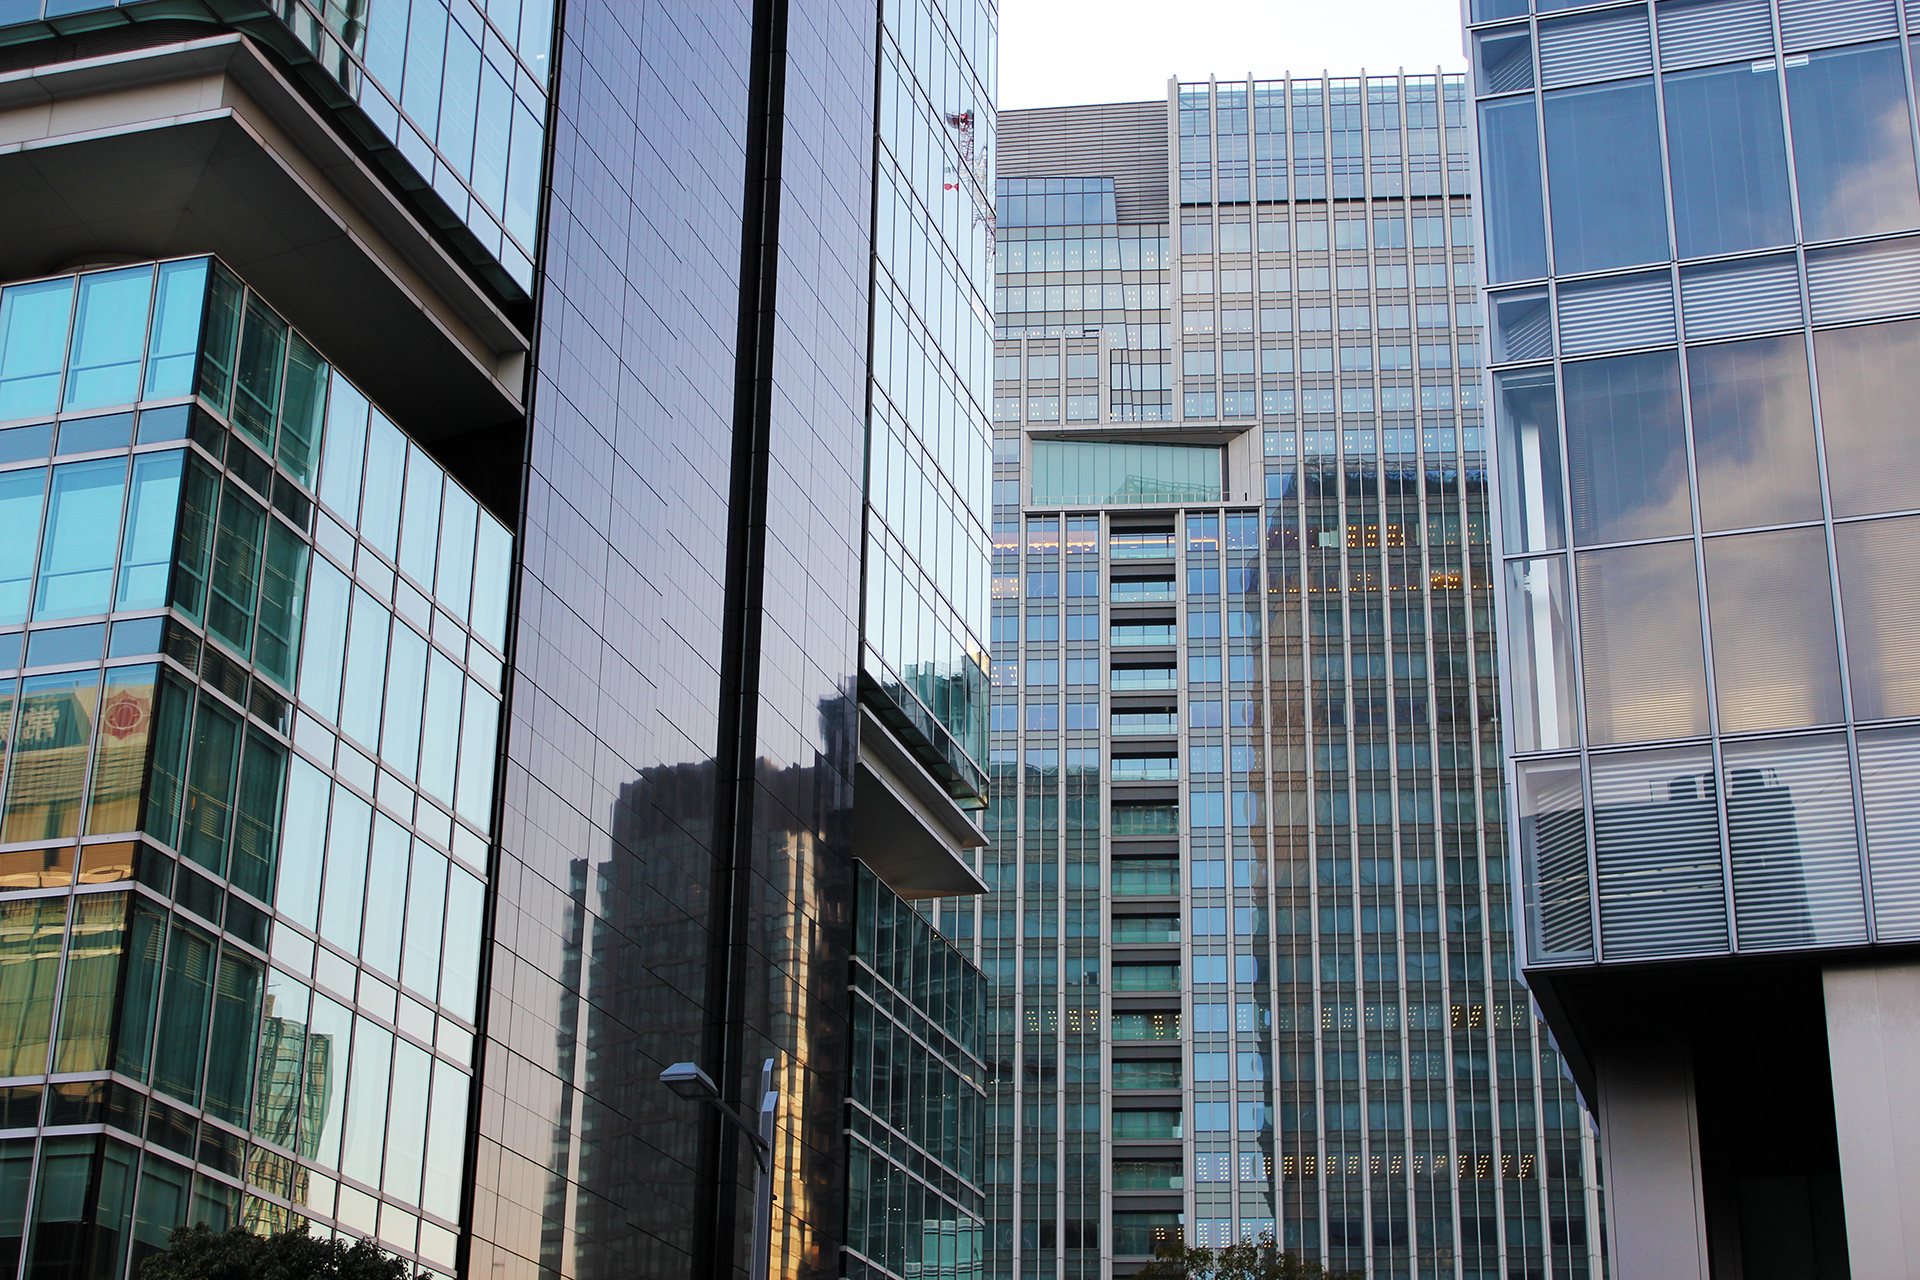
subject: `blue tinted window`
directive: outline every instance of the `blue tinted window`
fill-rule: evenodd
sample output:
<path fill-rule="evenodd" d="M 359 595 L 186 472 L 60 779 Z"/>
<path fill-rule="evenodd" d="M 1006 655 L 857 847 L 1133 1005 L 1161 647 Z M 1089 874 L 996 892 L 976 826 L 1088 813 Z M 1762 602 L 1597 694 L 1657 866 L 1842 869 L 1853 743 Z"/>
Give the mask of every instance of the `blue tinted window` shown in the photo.
<path fill-rule="evenodd" d="M 1786 70 L 1803 232 L 1808 241 L 1889 231 L 1920 224 L 1920 212 L 1903 69 L 1897 45 L 1887 43 L 1817 53 Z"/>
<path fill-rule="evenodd" d="M 1489 242 L 1489 277 L 1496 282 L 1545 276 L 1546 254 L 1535 107 L 1531 98 L 1524 98 L 1482 105 L 1482 166 L 1486 195 L 1481 207 L 1487 211 Z"/>
<path fill-rule="evenodd" d="M 127 463 L 123 457 L 65 465 L 54 470 L 34 613 L 35 620 L 57 619 L 106 612 L 118 546 Z"/>
<path fill-rule="evenodd" d="M 1684 257 L 1723 253 L 1791 242 L 1793 233 L 1778 85 L 1772 70 L 1755 71 L 1751 63 L 1666 76 L 1666 117 L 1678 252 Z"/>
<path fill-rule="evenodd" d="M 1549 190 L 1553 211 L 1553 244 L 1556 273 L 1573 273 L 1662 260 L 1668 257 L 1665 202 L 1653 86 L 1649 79 L 1625 83 L 1563 91 L 1547 96 L 1544 107 Z"/>

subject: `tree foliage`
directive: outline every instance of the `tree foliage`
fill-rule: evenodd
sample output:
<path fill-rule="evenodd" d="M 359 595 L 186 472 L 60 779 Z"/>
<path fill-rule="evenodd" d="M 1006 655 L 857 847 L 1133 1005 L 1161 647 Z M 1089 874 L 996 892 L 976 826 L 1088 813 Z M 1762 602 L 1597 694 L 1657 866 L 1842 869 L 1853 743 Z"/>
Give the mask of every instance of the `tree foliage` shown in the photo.
<path fill-rule="evenodd" d="M 1156 1260 L 1135 1273 L 1134 1280 L 1361 1280 L 1361 1272 L 1327 1272 L 1320 1263 L 1279 1248 L 1272 1234 L 1255 1241 L 1245 1240 L 1214 1250 L 1172 1241 L 1156 1249 Z"/>
<path fill-rule="evenodd" d="M 167 1251 L 147 1257 L 140 1270 L 140 1280 L 414 1280 L 411 1265 L 366 1239 L 349 1244 L 308 1235 L 304 1229 L 265 1237 L 238 1227 L 217 1233 L 203 1224 L 176 1228 L 171 1234 Z"/>

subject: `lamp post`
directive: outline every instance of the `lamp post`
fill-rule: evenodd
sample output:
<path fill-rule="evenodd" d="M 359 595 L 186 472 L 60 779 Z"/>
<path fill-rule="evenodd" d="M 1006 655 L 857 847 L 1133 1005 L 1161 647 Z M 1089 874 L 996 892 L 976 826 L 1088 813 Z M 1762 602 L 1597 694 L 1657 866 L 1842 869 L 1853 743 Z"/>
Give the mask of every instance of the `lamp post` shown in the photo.
<path fill-rule="evenodd" d="M 659 1079 L 679 1096 L 712 1107 L 751 1139 L 758 1171 L 750 1262 L 750 1280 L 769 1280 L 773 1186 L 772 1152 L 778 1096 L 773 1087 L 774 1059 L 766 1059 L 763 1064 L 757 1129 L 721 1100 L 719 1088 L 697 1064 L 690 1062 L 675 1063 L 660 1073 Z"/>

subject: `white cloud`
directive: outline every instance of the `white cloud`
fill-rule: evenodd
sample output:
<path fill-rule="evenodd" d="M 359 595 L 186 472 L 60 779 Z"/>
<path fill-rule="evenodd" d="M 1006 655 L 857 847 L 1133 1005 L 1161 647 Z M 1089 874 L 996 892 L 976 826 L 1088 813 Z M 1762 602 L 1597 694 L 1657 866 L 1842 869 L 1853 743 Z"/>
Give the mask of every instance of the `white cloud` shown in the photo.
<path fill-rule="evenodd" d="M 1300 75 L 1372 73 L 1462 71 L 1460 12 L 1455 0 L 1369 0 L 1332 4 L 1310 0 L 1215 0 L 1200 4 L 1139 0 L 1001 0 L 999 107 L 1006 109 L 1162 98 L 1169 75 L 1185 78 Z"/>

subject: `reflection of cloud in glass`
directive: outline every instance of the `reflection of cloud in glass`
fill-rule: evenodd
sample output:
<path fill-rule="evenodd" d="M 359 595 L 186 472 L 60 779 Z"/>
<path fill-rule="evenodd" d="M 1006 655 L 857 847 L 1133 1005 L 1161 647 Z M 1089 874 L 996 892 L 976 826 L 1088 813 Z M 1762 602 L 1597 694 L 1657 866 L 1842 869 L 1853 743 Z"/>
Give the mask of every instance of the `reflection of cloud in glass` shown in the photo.
<path fill-rule="evenodd" d="M 1835 530 L 1854 713 L 1860 721 L 1920 714 L 1920 563 L 1914 552 L 1920 545 L 1920 516 L 1895 519 L 1838 525 Z"/>
<path fill-rule="evenodd" d="M 1903 97 L 1858 121 L 1858 141 L 1854 147 L 1840 153 L 1828 167 L 1829 190 L 1823 199 L 1829 221 L 1854 225 L 1827 227 L 1827 235 L 1879 233 L 1913 226 L 1916 212 L 1915 171 L 1907 108 Z"/>
<path fill-rule="evenodd" d="M 1794 336 L 1694 348 L 1688 352 L 1690 397 L 1703 526 L 1711 531 L 1819 519 L 1821 510 L 1804 339 Z"/>
<path fill-rule="evenodd" d="M 1824 533 L 1816 527 L 1709 540 L 1706 544 L 1709 615 L 1721 730 L 1733 732 L 1802 727 L 1839 722 L 1843 716 Z"/>
<path fill-rule="evenodd" d="M 1920 321 L 1901 322 L 1825 331 L 1816 335 L 1821 412 L 1834 514 L 1844 516 L 1920 505 L 1920 398 L 1914 394 L 1913 371 L 1920 366 Z"/>
<path fill-rule="evenodd" d="M 1705 676 L 1692 545 L 1685 541 L 1581 554 L 1575 559 L 1589 739 L 1597 744 L 1700 735 L 1707 731 Z"/>

